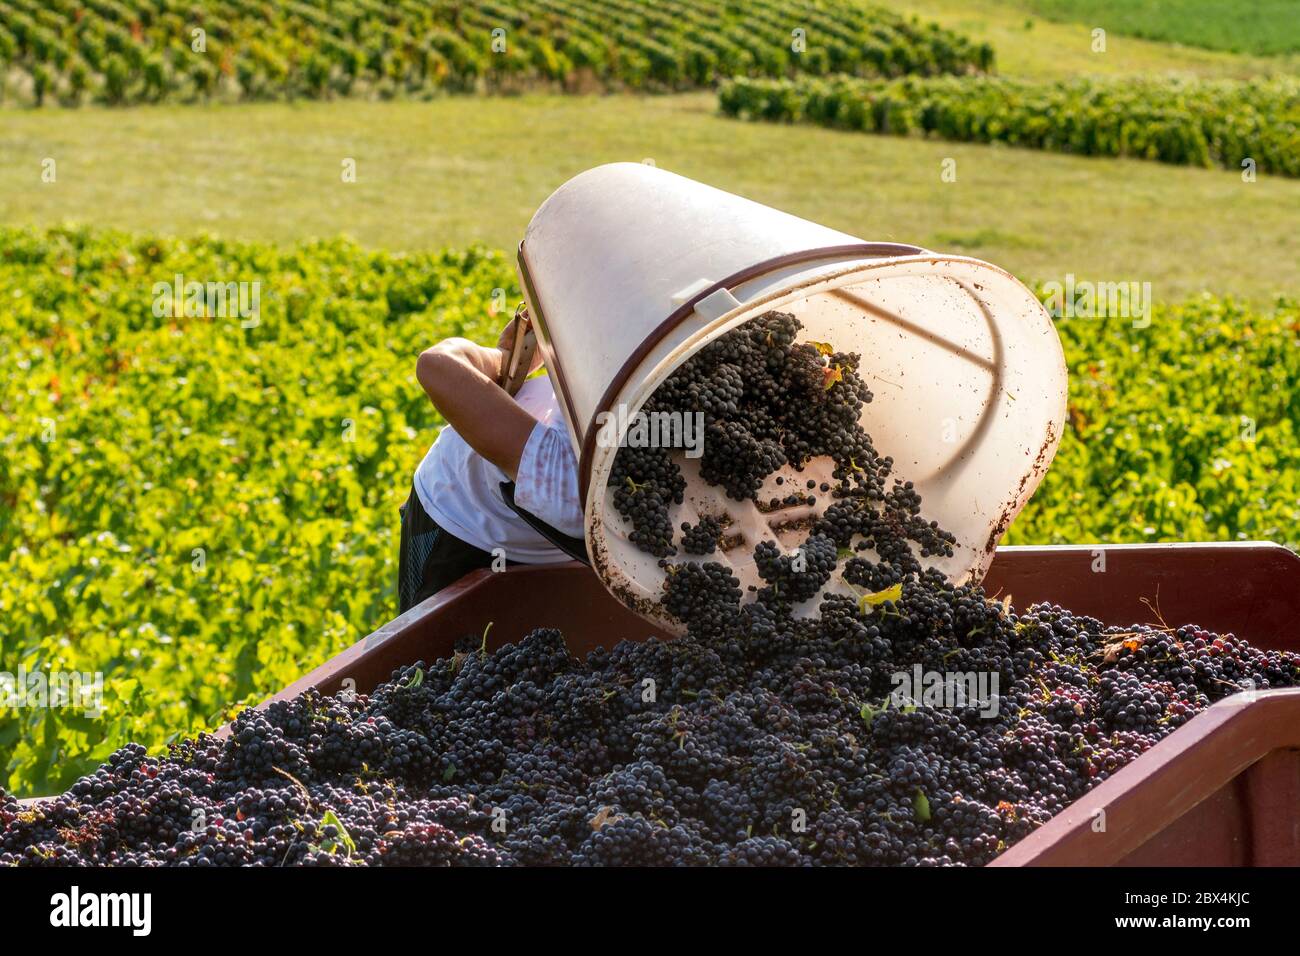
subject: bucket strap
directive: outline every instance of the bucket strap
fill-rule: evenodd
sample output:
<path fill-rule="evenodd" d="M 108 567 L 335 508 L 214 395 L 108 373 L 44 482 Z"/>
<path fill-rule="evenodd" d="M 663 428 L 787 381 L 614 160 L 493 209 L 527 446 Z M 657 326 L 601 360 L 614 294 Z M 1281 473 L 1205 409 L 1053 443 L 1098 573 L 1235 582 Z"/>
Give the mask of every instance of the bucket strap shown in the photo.
<path fill-rule="evenodd" d="M 511 481 L 500 482 L 500 490 L 504 501 L 523 521 L 555 547 L 572 558 L 585 564 L 591 566 L 585 540 L 567 535 L 543 521 L 517 504 L 514 497 L 515 483 Z"/>

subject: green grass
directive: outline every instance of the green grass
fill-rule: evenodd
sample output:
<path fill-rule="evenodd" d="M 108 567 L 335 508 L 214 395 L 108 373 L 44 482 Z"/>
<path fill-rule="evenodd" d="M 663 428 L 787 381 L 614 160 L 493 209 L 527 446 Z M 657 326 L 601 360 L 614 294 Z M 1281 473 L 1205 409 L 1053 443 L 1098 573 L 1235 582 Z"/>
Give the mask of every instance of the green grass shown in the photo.
<path fill-rule="evenodd" d="M 869 239 L 907 241 L 990 259 L 1026 279 L 1052 279 L 1071 272 L 1082 278 L 1151 281 L 1155 297 L 1166 301 L 1205 289 L 1260 300 L 1295 290 L 1300 247 L 1300 182 L 1265 178 L 1247 185 L 1235 172 L 1174 168 L 1140 161 L 1089 159 L 967 144 L 914 141 L 822 129 L 735 122 L 718 117 L 712 94 L 673 97 L 591 97 L 447 98 L 431 102 L 267 104 L 6 113 L 0 136 L 0 222 L 16 225 L 71 221 L 176 237 L 207 231 L 226 237 L 286 242 L 345 232 L 366 246 L 400 250 L 484 242 L 495 248 L 512 249 L 539 203 L 568 177 L 602 162 L 641 159 Z M 357 159 L 358 182 L 345 185 L 340 175 L 343 158 Z M 940 163 L 949 156 L 957 161 L 957 182 L 940 182 Z M 41 183 L 41 162 L 54 157 L 58 181 Z"/>
<path fill-rule="evenodd" d="M 1300 70 L 1300 54 L 1271 58 L 1187 47 L 1124 35 L 1118 24 L 1092 23 L 1092 14 L 1079 15 L 1085 22 L 1055 22 L 1035 14 L 1036 0 L 900 0 L 891 8 L 931 19 L 976 41 L 993 44 L 998 72 L 1007 75 L 1024 75 L 1044 78 L 1085 74 L 1127 74 L 1178 71 L 1205 76 L 1245 77 L 1262 73 Z M 1131 7 L 1225 6 L 1220 0 L 1046 0 L 1043 5 L 1053 4 L 1083 10 L 1116 10 Z M 1106 53 L 1093 53 L 1091 31 L 1097 25 L 1108 27 Z M 1295 13 L 1294 22 L 1278 32 L 1294 35 L 1300 24 L 1300 13 Z"/>
<path fill-rule="evenodd" d="M 1300 3 L 1295 0 L 1116 0 L 1028 0 L 1032 9 L 1054 20 L 1080 23 L 1104 28 L 1111 32 L 1211 49 L 1267 55 L 1300 52 Z"/>

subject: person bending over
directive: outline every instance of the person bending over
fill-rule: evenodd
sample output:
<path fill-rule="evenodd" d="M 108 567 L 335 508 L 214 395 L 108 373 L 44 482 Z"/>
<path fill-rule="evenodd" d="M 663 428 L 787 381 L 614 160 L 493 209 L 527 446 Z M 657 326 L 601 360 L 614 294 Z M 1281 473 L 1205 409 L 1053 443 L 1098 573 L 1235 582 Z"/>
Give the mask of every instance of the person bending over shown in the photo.
<path fill-rule="evenodd" d="M 547 564 L 569 560 L 569 556 L 548 541 L 505 502 L 500 484 L 515 481 L 515 503 L 568 537 L 582 537 L 582 509 L 578 491 L 576 457 L 548 375 L 529 377 L 513 397 L 499 383 L 516 319 L 505 327 L 495 348 L 481 346 L 462 338 L 449 338 L 424 351 L 417 360 L 416 378 L 446 423 L 416 470 L 408 499 L 400 509 L 399 614 L 475 569 L 489 567 L 499 558 L 510 564 Z M 534 356 L 532 371 L 541 366 L 540 349 Z"/>

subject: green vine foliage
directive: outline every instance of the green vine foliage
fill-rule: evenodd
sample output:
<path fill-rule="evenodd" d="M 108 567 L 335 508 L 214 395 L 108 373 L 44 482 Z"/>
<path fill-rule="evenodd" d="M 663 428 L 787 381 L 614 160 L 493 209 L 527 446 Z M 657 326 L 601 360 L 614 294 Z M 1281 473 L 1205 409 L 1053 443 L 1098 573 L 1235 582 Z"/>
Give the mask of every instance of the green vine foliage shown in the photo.
<path fill-rule="evenodd" d="M 1012 544 L 1209 540 L 1272 540 L 1300 550 L 1300 304 L 1291 299 L 1262 310 L 1207 295 L 1176 305 L 1155 305 L 1148 322 L 1117 317 L 1058 319 L 1071 379 L 1067 429 L 1050 473 L 1003 540 Z"/>
<path fill-rule="evenodd" d="M 0 231 L 0 659 L 0 671 L 102 673 L 104 711 L 96 717 L 71 708 L 0 707 L 0 783 L 19 795 L 57 792 L 131 739 L 157 749 L 176 737 L 221 725 L 232 711 L 278 690 L 394 616 L 398 505 L 440 422 L 414 379 L 415 357 L 430 343 L 453 334 L 491 342 L 519 296 L 509 258 L 483 248 L 403 255 L 368 251 L 341 240 L 280 247 L 206 239 L 175 240 L 69 229 Z M 1058 323 L 1071 373 L 1068 425 L 1050 473 L 1005 539 L 1011 543 L 1269 539 L 1293 545 L 1300 539 L 1300 311 L 1294 301 L 1257 309 L 1209 296 L 1154 309 L 1145 328 L 1121 318 L 1061 318 Z M 156 284 L 174 284 L 178 275 L 186 282 L 260 282 L 257 323 L 207 310 L 156 310 Z"/>
<path fill-rule="evenodd" d="M 963 142 L 994 143 L 1088 156 L 1131 157 L 1184 165 L 1217 166 L 1300 177 L 1300 79 L 1287 76 L 1246 80 L 1199 80 L 1170 77 L 1089 78 L 1049 81 L 987 76 L 907 77 L 885 81 L 836 76 L 787 79 L 736 79 L 723 84 L 718 97 L 723 114 L 749 119 L 808 123 L 872 133 L 923 136 Z"/>
<path fill-rule="evenodd" d="M 486 250 L 408 255 L 372 254 L 340 240 L 284 249 L 203 239 L 180 241 L 81 232 L 0 230 L 0 351 L 5 357 L 0 405 L 0 671 L 100 672 L 104 675 L 104 716 L 91 720 L 66 708 L 0 708 L 1 783 L 17 793 L 57 791 L 129 739 L 155 747 L 183 733 L 219 726 L 237 705 L 265 697 L 394 615 L 398 507 L 440 422 L 413 377 L 417 353 L 443 336 L 460 334 L 490 341 L 519 295 L 509 259 Z M 240 317 L 154 315 L 155 283 L 174 283 L 177 275 L 194 282 L 260 281 L 260 310 L 255 327 Z"/>
<path fill-rule="evenodd" d="M 672 91 L 704 87 L 734 75 L 783 76 L 801 72 L 889 76 L 990 71 L 993 49 L 946 29 L 853 0 L 655 0 L 474 0 L 284 0 L 0 0 L 0 96 L 30 105 L 301 98 L 426 96 L 444 92 L 513 92 L 524 89 Z"/>

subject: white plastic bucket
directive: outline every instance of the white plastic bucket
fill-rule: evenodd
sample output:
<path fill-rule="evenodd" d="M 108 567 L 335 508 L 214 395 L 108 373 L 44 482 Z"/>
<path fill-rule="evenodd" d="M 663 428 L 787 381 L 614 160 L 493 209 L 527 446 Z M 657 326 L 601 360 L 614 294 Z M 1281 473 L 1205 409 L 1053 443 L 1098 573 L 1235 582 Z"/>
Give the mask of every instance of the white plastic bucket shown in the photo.
<path fill-rule="evenodd" d="M 606 484 L 617 446 L 599 426 L 608 413 L 628 419 L 671 372 L 701 346 L 744 322 L 772 309 L 794 313 L 805 326 L 799 337 L 863 355 L 860 371 L 874 394 L 861 419 L 880 453 L 894 457 L 894 476 L 916 483 L 925 517 L 957 536 L 953 557 L 929 560 L 955 582 L 982 578 L 998 539 L 1036 488 L 1060 443 L 1068 381 L 1060 342 L 1049 315 L 1033 294 L 1007 272 L 979 260 L 890 243 L 870 243 L 648 165 L 620 162 L 588 170 L 561 186 L 534 214 L 519 250 L 520 275 L 541 348 L 576 444 L 585 509 L 585 536 L 593 566 L 611 593 L 667 630 L 682 630 L 656 606 L 666 572 L 627 539 L 630 528 L 614 508 Z M 730 515 L 729 537 L 739 536 L 742 545 L 704 559 L 729 562 L 744 586 L 761 583 L 749 555 L 760 539 L 774 538 L 788 549 L 801 543 L 808 519 L 830 501 L 764 514 L 751 502 L 734 502 L 698 479 L 692 461 L 683 457 L 687 501 L 672 512 L 674 528 L 705 513 Z M 787 467 L 776 473 L 799 482 L 829 476 L 830 465 L 813 462 L 800 474 Z M 776 487 L 771 476 L 759 499 L 789 493 Z"/>

